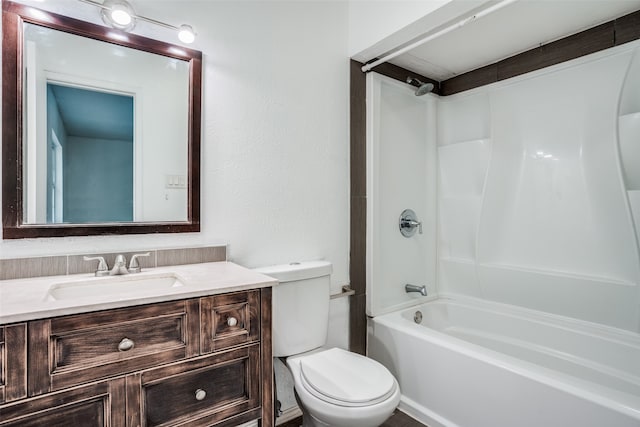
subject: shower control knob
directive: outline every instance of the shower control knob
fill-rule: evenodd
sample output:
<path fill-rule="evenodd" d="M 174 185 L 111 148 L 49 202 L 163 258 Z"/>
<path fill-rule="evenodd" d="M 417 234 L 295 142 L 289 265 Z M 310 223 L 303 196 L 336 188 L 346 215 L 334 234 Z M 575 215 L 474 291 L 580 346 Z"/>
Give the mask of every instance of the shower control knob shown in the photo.
<path fill-rule="evenodd" d="M 197 389 L 195 393 L 195 396 L 196 400 L 201 401 L 205 399 L 206 395 L 206 391 L 201 389 Z"/>
<path fill-rule="evenodd" d="M 118 350 L 124 352 L 124 351 L 128 351 L 134 348 L 135 344 L 133 340 L 127 338 L 123 338 L 118 345 Z"/>
<path fill-rule="evenodd" d="M 227 320 L 227 325 L 231 327 L 233 327 L 237 325 L 238 324 L 238 320 L 234 317 L 229 317 Z"/>
<path fill-rule="evenodd" d="M 399 220 L 399 229 L 401 233 L 404 237 L 410 237 L 414 235 L 417 229 L 419 234 L 423 234 L 422 226 L 422 222 L 417 220 L 416 215 L 414 211 L 410 209 L 405 209 L 401 214 Z"/>

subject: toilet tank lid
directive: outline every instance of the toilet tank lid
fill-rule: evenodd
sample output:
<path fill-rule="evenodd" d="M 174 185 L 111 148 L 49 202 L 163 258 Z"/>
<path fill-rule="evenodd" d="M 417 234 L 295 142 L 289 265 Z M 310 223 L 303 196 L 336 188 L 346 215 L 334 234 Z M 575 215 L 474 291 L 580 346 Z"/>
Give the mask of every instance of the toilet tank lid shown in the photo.
<path fill-rule="evenodd" d="M 329 261 L 320 260 L 318 261 L 292 262 L 288 264 L 276 265 L 254 269 L 254 271 L 270 276 L 276 279 L 281 283 L 293 281 L 302 280 L 330 275 L 332 272 L 332 265 Z"/>

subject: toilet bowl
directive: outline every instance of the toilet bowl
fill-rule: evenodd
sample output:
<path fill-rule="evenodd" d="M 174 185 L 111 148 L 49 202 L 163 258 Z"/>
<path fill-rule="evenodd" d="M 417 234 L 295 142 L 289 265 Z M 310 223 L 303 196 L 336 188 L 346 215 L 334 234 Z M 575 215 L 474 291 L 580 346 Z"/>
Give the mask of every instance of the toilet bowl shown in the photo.
<path fill-rule="evenodd" d="M 391 414 L 400 401 L 400 391 L 396 380 L 384 366 L 369 358 L 337 348 L 331 348 L 289 357 L 286 361 L 294 380 L 296 394 L 302 409 L 304 427 L 373 427 L 381 425 Z"/>
<path fill-rule="evenodd" d="M 338 348 L 325 348 L 328 327 L 329 313 L 331 264 L 325 261 L 314 261 L 261 268 L 256 270 L 277 279 L 280 283 L 273 288 L 273 357 L 286 357 L 286 364 L 292 375 L 296 397 L 303 414 L 303 427 L 377 427 L 390 417 L 400 400 L 400 391 L 396 379 L 383 365 L 367 357 Z"/>

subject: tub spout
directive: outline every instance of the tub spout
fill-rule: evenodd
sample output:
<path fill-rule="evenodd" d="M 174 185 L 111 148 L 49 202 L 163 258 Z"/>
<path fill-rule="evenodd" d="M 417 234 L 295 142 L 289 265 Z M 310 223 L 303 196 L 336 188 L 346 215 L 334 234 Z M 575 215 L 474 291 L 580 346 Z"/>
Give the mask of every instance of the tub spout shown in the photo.
<path fill-rule="evenodd" d="M 417 292 L 424 296 L 427 296 L 427 291 L 426 286 L 418 286 L 409 284 L 405 284 L 405 291 L 408 293 L 413 292 Z"/>

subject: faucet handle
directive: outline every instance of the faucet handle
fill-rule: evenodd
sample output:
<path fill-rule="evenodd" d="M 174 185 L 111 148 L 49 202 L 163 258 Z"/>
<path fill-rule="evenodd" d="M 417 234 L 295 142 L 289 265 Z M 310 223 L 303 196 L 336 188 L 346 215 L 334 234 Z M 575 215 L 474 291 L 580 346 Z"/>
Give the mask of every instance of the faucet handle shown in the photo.
<path fill-rule="evenodd" d="M 129 267 L 128 269 L 129 273 L 137 273 L 141 272 L 141 268 L 138 262 L 138 258 L 141 257 L 146 257 L 150 256 L 150 252 L 146 252 L 148 253 L 135 254 L 131 257 Z"/>
<path fill-rule="evenodd" d="M 100 256 L 92 257 L 85 256 L 82 258 L 86 261 L 90 261 L 97 260 L 99 261 L 98 266 L 95 272 L 95 276 L 98 277 L 105 276 L 109 275 L 109 272 L 107 264 L 104 258 L 105 257 Z"/>
<path fill-rule="evenodd" d="M 417 227 L 419 234 L 423 234 L 422 222 L 418 221 L 416 215 L 414 211 L 410 209 L 405 209 L 401 214 L 399 220 L 399 227 L 401 234 L 405 237 L 410 237 L 414 235 Z"/>

